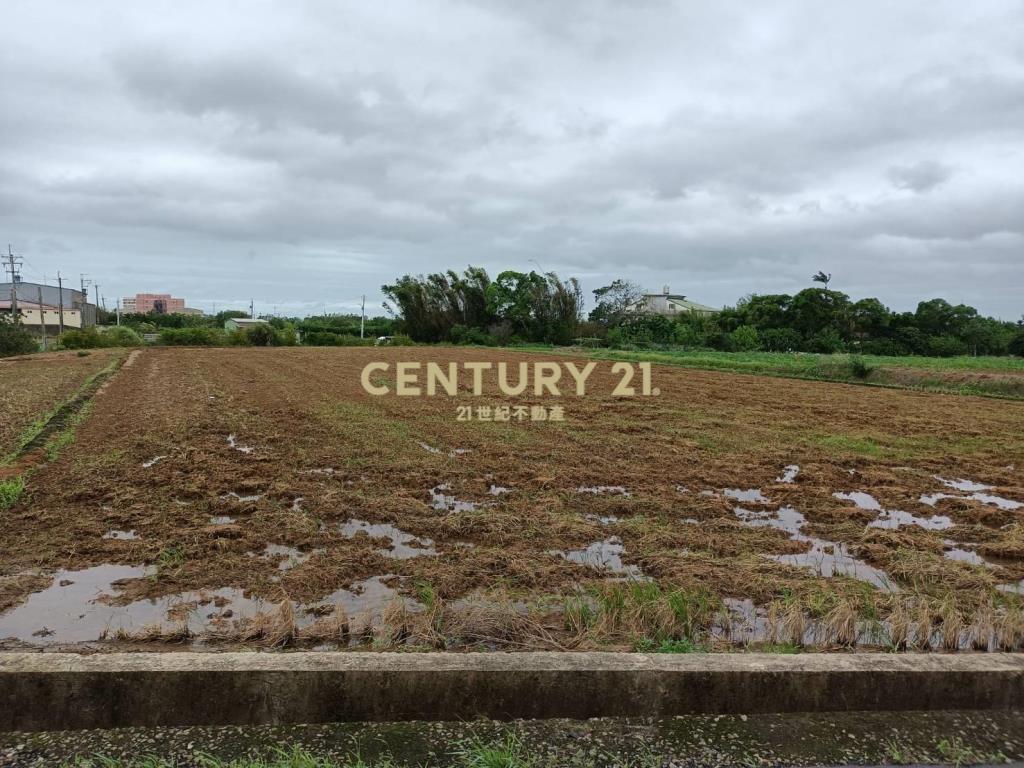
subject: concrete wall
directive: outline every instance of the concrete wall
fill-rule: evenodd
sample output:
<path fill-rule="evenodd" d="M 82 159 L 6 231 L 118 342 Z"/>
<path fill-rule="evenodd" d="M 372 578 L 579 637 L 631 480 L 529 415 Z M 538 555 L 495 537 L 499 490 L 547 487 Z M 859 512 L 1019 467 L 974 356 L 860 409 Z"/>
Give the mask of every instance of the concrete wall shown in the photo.
<path fill-rule="evenodd" d="M 0 730 L 42 730 L 119 727 L 368 721 L 667 716 L 695 713 L 747 713 L 867 710 L 1024 709 L 1024 654 L 805 654 L 801 655 L 739 654 L 652 655 L 607 653 L 331 653 L 209 653 L 118 654 L 0 653 Z"/>

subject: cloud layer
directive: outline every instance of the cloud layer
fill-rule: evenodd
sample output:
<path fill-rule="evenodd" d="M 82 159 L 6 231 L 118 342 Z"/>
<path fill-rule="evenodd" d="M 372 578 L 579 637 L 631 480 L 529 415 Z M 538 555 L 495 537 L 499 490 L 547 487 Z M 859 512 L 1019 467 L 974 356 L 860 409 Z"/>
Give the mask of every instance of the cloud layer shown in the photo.
<path fill-rule="evenodd" d="M 835 274 L 834 286 L 855 296 L 876 295 L 900 310 L 937 294 L 1010 319 L 1024 313 L 1024 7 L 1016 2 L 865 2 L 848 6 L 786 1 L 762 8 L 745 3 L 411 0 L 380 3 L 288 2 L 66 3 L 14 0 L 4 8 L 8 31 L 0 55 L 0 232 L 27 258 L 26 278 L 87 272 L 109 299 L 138 291 L 171 291 L 206 309 L 256 300 L 259 308 L 298 313 L 356 307 L 361 294 L 376 311 L 380 284 L 400 274 L 466 266 L 540 268 L 579 275 L 588 289 L 625 276 L 655 289 L 665 284 L 704 303 L 725 305 L 750 292 L 799 291 L 818 268 Z"/>

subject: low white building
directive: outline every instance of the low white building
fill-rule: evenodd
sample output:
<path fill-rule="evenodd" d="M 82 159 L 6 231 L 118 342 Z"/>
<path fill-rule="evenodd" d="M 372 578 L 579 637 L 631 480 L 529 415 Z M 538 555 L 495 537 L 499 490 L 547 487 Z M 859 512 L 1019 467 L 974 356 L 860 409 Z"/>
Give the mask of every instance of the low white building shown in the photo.
<path fill-rule="evenodd" d="M 17 307 L 20 323 L 33 333 L 39 333 L 41 325 L 45 325 L 46 335 L 55 337 L 60 333 L 61 325 L 61 312 L 57 306 L 32 302 L 19 298 Z M 72 329 L 80 329 L 82 325 L 81 312 L 76 309 L 64 308 L 63 313 L 63 326 L 65 330 Z M 0 314 L 11 316 L 11 301 L 0 300 Z"/>
<path fill-rule="evenodd" d="M 256 326 L 269 324 L 266 320 L 249 318 L 230 318 L 225 321 L 224 326 L 225 330 L 232 331 L 240 329 L 248 329 Z"/>
<path fill-rule="evenodd" d="M 688 314 L 709 315 L 719 313 L 718 309 L 689 300 L 685 295 L 672 294 L 668 286 L 664 286 L 662 293 L 647 293 L 641 300 L 629 307 L 629 312 L 641 314 L 656 314 L 668 317 L 675 317 Z"/>

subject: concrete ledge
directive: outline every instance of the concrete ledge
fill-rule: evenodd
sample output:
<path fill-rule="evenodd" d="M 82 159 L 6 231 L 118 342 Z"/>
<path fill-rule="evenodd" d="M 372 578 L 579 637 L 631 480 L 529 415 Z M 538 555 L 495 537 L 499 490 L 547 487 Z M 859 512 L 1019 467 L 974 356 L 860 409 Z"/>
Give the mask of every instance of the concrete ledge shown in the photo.
<path fill-rule="evenodd" d="M 615 653 L 182 653 L 112 654 L 0 653 L 0 730 L 53 730 L 151 726 L 272 724 L 369 721 L 670 716 L 699 713 L 771 713 L 861 710 L 1024 709 L 1024 654 L 807 654 L 801 655 L 739 654 L 652 655 Z"/>

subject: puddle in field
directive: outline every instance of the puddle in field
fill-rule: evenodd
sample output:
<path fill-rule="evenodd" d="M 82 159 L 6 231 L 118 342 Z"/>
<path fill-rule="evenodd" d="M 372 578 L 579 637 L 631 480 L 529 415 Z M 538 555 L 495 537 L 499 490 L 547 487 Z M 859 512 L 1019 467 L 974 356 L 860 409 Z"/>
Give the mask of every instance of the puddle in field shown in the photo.
<path fill-rule="evenodd" d="M 695 518 L 684 518 L 680 521 L 685 524 L 690 524 L 695 525 L 701 522 Z"/>
<path fill-rule="evenodd" d="M 219 496 L 223 500 L 233 499 L 236 501 L 245 503 L 258 501 L 262 496 L 262 494 L 243 495 L 233 491 L 231 491 Z"/>
<path fill-rule="evenodd" d="M 795 465 L 788 465 L 784 468 L 783 473 L 780 477 L 776 478 L 776 482 L 789 484 L 794 482 L 800 470 L 800 466 L 793 464 Z"/>
<path fill-rule="evenodd" d="M 151 599 L 142 599 L 122 605 L 114 605 L 120 592 L 117 585 L 122 581 L 142 578 L 151 572 L 147 567 L 108 564 L 76 571 L 57 571 L 49 587 L 30 595 L 26 601 L 0 615 L 0 639 L 13 639 L 35 645 L 89 642 L 115 637 L 119 630 L 134 634 L 146 629 L 178 630 L 185 624 L 195 636 L 214 629 L 231 629 L 231 622 L 274 611 L 279 602 L 247 597 L 241 589 L 227 588 L 188 591 Z M 384 583 L 397 577 L 384 575 L 357 582 L 348 589 L 340 589 L 309 607 L 294 603 L 299 628 L 312 625 L 330 604 L 342 607 L 351 615 L 367 612 L 378 615 L 397 594 L 396 590 Z M 276 555 L 292 548 L 272 546 Z"/>
<path fill-rule="evenodd" d="M 488 493 L 491 495 L 497 496 L 505 494 L 512 493 L 513 489 L 508 487 L 491 484 L 489 487 Z"/>
<path fill-rule="evenodd" d="M 227 438 L 228 445 L 235 450 L 236 450 L 245 454 L 250 454 L 254 451 L 253 447 L 248 446 L 238 443 L 236 434 L 232 433 Z"/>
<path fill-rule="evenodd" d="M 745 524 L 752 527 L 770 527 L 789 533 L 792 537 L 798 535 L 802 527 L 806 521 L 804 515 L 793 508 L 786 506 L 773 511 L 765 510 L 749 510 L 738 507 L 734 508 L 734 514 Z"/>
<path fill-rule="evenodd" d="M 964 562 L 975 565 L 990 566 L 990 564 L 975 551 L 971 549 L 965 549 L 952 540 L 944 540 L 944 544 L 947 548 L 942 555 L 947 559 L 960 562 Z"/>
<path fill-rule="evenodd" d="M 614 524 L 620 522 L 620 518 L 614 515 L 583 514 L 583 518 L 592 522 L 596 522 L 607 525 L 610 524 Z"/>
<path fill-rule="evenodd" d="M 896 529 L 905 525 L 916 525 L 927 530 L 945 530 L 951 528 L 954 524 L 948 516 L 934 515 L 929 518 L 922 518 L 900 510 L 883 510 L 877 519 L 869 523 L 869 527 L 884 529 Z"/>
<path fill-rule="evenodd" d="M 878 512 L 878 517 L 867 525 L 871 527 L 885 529 L 896 529 L 904 525 L 916 525 L 928 530 L 943 530 L 953 527 L 953 521 L 947 516 L 934 515 L 929 518 L 922 518 L 901 510 L 887 510 L 870 494 L 858 491 L 851 492 L 839 492 L 833 493 L 834 497 L 842 500 L 851 501 L 860 509 Z"/>
<path fill-rule="evenodd" d="M 442 454 L 442 449 L 421 441 L 417 444 L 424 450 L 433 454 Z M 461 448 L 454 448 L 446 452 L 449 457 L 454 457 L 466 454 L 471 453 L 473 449 Z"/>
<path fill-rule="evenodd" d="M 138 533 L 134 530 L 129 530 L 127 531 L 114 529 L 106 532 L 102 537 L 103 539 L 124 540 L 135 540 L 140 538 Z"/>
<path fill-rule="evenodd" d="M 565 551 L 559 550 L 549 550 L 547 554 L 555 555 L 576 563 L 610 571 L 623 575 L 628 578 L 640 580 L 646 578 L 638 566 L 624 564 L 621 557 L 624 551 L 622 540 L 614 536 L 602 541 L 595 542 L 582 549 Z"/>
<path fill-rule="evenodd" d="M 475 510 L 481 505 L 475 502 L 466 501 L 457 499 L 454 495 L 445 494 L 444 491 L 450 490 L 449 484 L 441 484 L 430 489 L 431 500 L 431 504 L 434 509 L 451 512 L 471 511 Z"/>
<path fill-rule="evenodd" d="M 727 488 L 722 491 L 726 497 L 737 501 L 766 504 L 771 504 L 770 500 L 765 497 L 759 489 L 751 489 Z"/>
<path fill-rule="evenodd" d="M 323 468 L 317 468 L 305 471 L 305 474 L 314 475 L 332 475 L 335 473 L 335 469 L 332 467 L 325 467 Z"/>
<path fill-rule="evenodd" d="M 235 523 L 235 518 L 227 515 L 221 515 L 219 516 L 211 516 L 209 519 L 209 524 L 214 525 L 227 525 Z"/>
<path fill-rule="evenodd" d="M 289 511 L 296 512 L 302 512 L 302 502 L 304 501 L 304 497 L 299 496 L 294 498 Z"/>
<path fill-rule="evenodd" d="M 615 494 L 629 497 L 630 493 L 624 486 L 602 485 L 598 486 L 581 486 L 576 489 L 576 493 L 583 493 L 599 495 L 602 494 Z"/>
<path fill-rule="evenodd" d="M 306 562 L 310 557 L 312 553 L 305 553 L 297 548 L 285 545 L 277 544 L 268 544 L 262 552 L 262 556 L 267 559 L 280 559 L 278 566 L 278 570 L 283 571 L 288 571 Z"/>
<path fill-rule="evenodd" d="M 339 532 L 348 538 L 352 538 L 363 531 L 372 538 L 386 538 L 390 540 L 391 544 L 390 548 L 377 550 L 384 556 L 396 559 L 408 559 L 421 556 L 434 556 L 439 553 L 434 547 L 434 542 L 429 539 L 417 537 L 389 524 L 375 524 L 355 519 L 351 519 L 339 526 Z"/>
<path fill-rule="evenodd" d="M 386 583 L 398 579 L 393 573 L 380 576 L 375 576 L 356 583 L 350 589 L 338 589 L 323 599 L 307 607 L 315 609 L 333 605 L 342 608 L 351 616 L 370 613 L 376 619 L 392 601 L 399 597 L 398 591 Z"/>
<path fill-rule="evenodd" d="M 846 493 L 839 492 L 833 493 L 833 497 L 843 500 L 852 501 L 858 508 L 871 511 L 883 511 L 880 503 L 871 495 L 864 492 L 855 491 Z"/>
<path fill-rule="evenodd" d="M 931 506 L 943 498 L 958 498 L 975 500 L 988 505 L 993 505 L 1005 510 L 1014 510 L 1024 507 L 1024 503 L 984 492 L 992 490 L 993 486 L 965 479 L 947 479 L 935 474 L 933 477 L 947 487 L 970 494 L 965 496 L 939 493 L 920 497 L 920 501 Z"/>
<path fill-rule="evenodd" d="M 963 479 L 946 479 L 937 475 L 932 476 L 944 485 L 951 488 L 962 491 L 979 491 L 990 490 L 992 486 Z"/>
<path fill-rule="evenodd" d="M 149 468 L 153 466 L 159 462 L 168 457 L 165 455 L 160 455 L 142 463 L 142 468 Z"/>
<path fill-rule="evenodd" d="M 884 572 L 854 557 L 843 544 L 805 535 L 800 531 L 807 521 L 803 514 L 791 507 L 782 507 L 773 512 L 762 510 L 753 511 L 737 507 L 733 511 L 744 524 L 754 527 L 771 527 L 788 533 L 791 540 L 809 543 L 810 549 L 804 553 L 764 556 L 777 562 L 812 569 L 822 576 L 829 577 L 837 574 L 849 576 L 867 582 L 884 591 L 895 591 L 895 587 Z"/>

